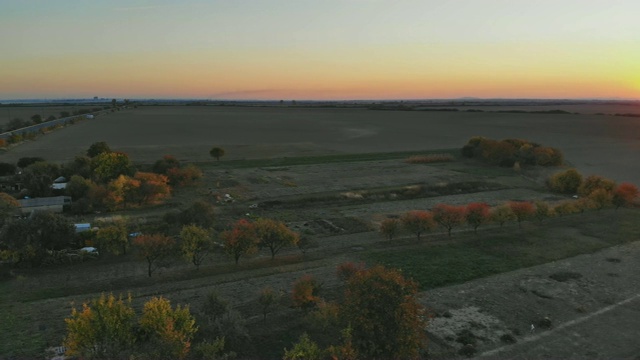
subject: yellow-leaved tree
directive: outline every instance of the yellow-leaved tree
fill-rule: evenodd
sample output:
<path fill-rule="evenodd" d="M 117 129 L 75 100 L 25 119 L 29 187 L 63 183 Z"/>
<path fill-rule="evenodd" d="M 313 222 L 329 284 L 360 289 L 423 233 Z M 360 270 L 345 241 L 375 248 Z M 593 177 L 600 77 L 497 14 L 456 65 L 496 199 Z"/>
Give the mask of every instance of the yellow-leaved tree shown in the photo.
<path fill-rule="evenodd" d="M 92 300 L 88 303 L 84 303 L 81 310 L 73 309 L 70 318 L 65 319 L 67 327 L 67 335 L 64 341 L 68 355 L 91 359 L 116 359 L 125 357 L 130 353 L 135 342 L 135 313 L 131 305 L 131 299 L 130 295 L 125 301 L 122 297 L 116 298 L 111 294 L 106 295 L 102 294 L 99 298 Z"/>
<path fill-rule="evenodd" d="M 155 297 L 145 303 L 142 316 L 140 320 L 140 327 L 149 340 L 149 348 L 147 354 L 155 353 L 158 358 L 184 359 L 189 352 L 194 334 L 197 330 L 194 317 L 190 313 L 188 306 L 182 307 L 179 304 L 174 310 L 171 306 L 170 301 L 162 297 L 157 298 Z"/>

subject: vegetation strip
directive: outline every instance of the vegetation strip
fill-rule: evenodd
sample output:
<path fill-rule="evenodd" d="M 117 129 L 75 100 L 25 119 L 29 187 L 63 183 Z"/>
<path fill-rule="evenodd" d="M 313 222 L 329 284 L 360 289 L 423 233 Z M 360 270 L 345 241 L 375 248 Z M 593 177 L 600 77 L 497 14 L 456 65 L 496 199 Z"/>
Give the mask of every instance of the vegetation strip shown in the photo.
<path fill-rule="evenodd" d="M 557 218 L 540 225 L 533 225 L 515 234 L 513 228 L 497 229 L 484 232 L 477 236 L 470 234 L 459 235 L 459 240 L 441 244 L 430 244 L 428 240 L 415 246 L 371 251 L 365 256 L 368 260 L 393 268 L 402 269 L 403 273 L 420 284 L 420 289 L 424 290 L 461 283 L 475 279 L 554 261 L 582 254 L 595 252 L 608 247 L 636 240 L 640 237 L 640 224 L 636 210 L 608 210 L 600 212 Z M 564 226 L 578 230 L 579 236 L 557 236 L 558 229 Z M 618 227 L 620 231 L 611 231 Z"/>

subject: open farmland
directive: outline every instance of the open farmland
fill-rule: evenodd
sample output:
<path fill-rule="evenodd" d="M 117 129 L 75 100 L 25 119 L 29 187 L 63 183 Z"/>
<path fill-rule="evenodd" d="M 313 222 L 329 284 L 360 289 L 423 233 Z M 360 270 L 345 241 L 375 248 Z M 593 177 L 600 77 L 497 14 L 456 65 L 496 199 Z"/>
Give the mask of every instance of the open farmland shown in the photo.
<path fill-rule="evenodd" d="M 636 161 L 640 156 L 640 123 L 637 118 L 608 116 L 493 113 L 375 111 L 363 109 L 329 108 L 230 107 L 158 106 L 124 110 L 51 133 L 34 141 L 20 145 L 1 155 L 3 161 L 15 161 L 24 156 L 43 156 L 50 161 L 67 161 L 82 153 L 95 141 L 106 141 L 114 149 L 127 152 L 135 162 L 152 162 L 167 154 L 172 154 L 184 161 L 201 162 L 211 161 L 208 151 L 214 144 L 226 149 L 225 159 L 267 158 L 327 154 L 383 152 L 438 149 L 462 146 L 472 136 L 480 135 L 496 139 L 509 138 L 524 138 L 561 149 L 568 160 L 586 174 L 603 174 L 615 180 L 640 183 L 640 164 Z"/>
<path fill-rule="evenodd" d="M 197 161 L 205 176 L 198 185 L 178 190 L 166 204 L 119 212 L 143 225 L 159 221 L 166 212 L 183 209 L 199 198 L 215 204 L 218 227 L 241 217 L 262 216 L 281 220 L 315 242 L 305 254 L 294 248 L 284 249 L 273 262 L 265 249 L 234 266 L 232 258 L 220 253 L 209 257 L 198 272 L 182 259 L 173 259 L 149 278 L 144 263 L 131 254 L 119 257 L 103 254 L 95 261 L 37 269 L 17 269 L 13 279 L 0 283 L 0 332 L 9 334 L 0 344 L 0 354 L 27 357 L 38 355 L 45 347 L 61 345 L 65 319 L 73 307 L 104 292 L 131 293 L 137 310 L 152 296 L 163 295 L 176 304 L 189 304 L 196 313 L 212 290 L 224 297 L 246 319 L 252 341 L 243 346 L 240 358 L 278 358 L 306 328 L 305 319 L 286 295 L 264 325 L 256 298 L 259 290 L 268 285 L 288 296 L 294 280 L 309 274 L 323 281 L 323 294 L 334 297 L 342 288 L 335 274 L 337 265 L 346 261 L 379 263 L 398 268 L 421 283 L 420 301 L 434 312 L 428 332 L 432 359 L 456 358 L 460 344 L 455 338 L 461 330 L 470 330 L 476 337 L 478 351 L 490 358 L 505 355 L 522 358 L 529 350 L 539 355 L 575 353 L 583 349 L 552 341 L 555 335 L 570 332 L 574 342 L 583 348 L 595 336 L 606 339 L 601 345 L 584 348 L 583 356 L 610 354 L 626 355 L 636 350 L 632 341 L 620 346 L 615 340 L 617 334 L 635 331 L 634 322 L 611 324 L 621 316 L 637 320 L 638 266 L 633 260 L 640 252 L 640 214 L 637 209 L 594 211 L 523 224 L 483 225 L 476 236 L 467 226 L 457 228 L 450 240 L 441 227 L 426 235 L 422 241 L 403 231 L 394 241 L 386 241 L 376 230 L 380 220 L 416 209 L 429 209 L 439 203 L 462 205 L 479 200 L 494 206 L 510 200 L 543 200 L 551 203 L 571 198 L 548 193 L 543 184 L 547 175 L 556 169 L 524 168 L 521 172 L 489 166 L 459 156 L 458 148 L 470 137 L 479 134 L 495 138 L 520 137 L 562 148 L 569 161 L 588 171 L 626 181 L 639 177 L 637 165 L 630 161 L 620 170 L 610 164 L 616 151 L 638 155 L 638 140 L 623 142 L 635 125 L 617 117 L 514 114 L 367 111 L 360 109 L 237 108 L 217 107 L 146 107 L 114 113 L 57 131 L 16 147 L 2 155 L 4 159 L 38 155 L 61 162 L 85 151 L 93 141 L 106 141 L 115 150 L 127 151 L 135 162 L 150 163 L 169 153 L 186 162 Z M 407 164 L 405 150 L 428 154 L 452 153 L 453 162 L 426 164 Z M 553 328 L 530 333 L 529 326 L 548 316 L 553 320 Z M 224 147 L 228 154 L 218 163 L 207 154 L 213 144 Z M 77 217 L 74 221 L 95 223 L 96 218 L 112 215 L 103 213 Z M 607 326 L 586 331 L 578 324 L 596 321 Z M 499 337 L 511 333 L 519 343 L 506 347 Z M 227 204 L 218 200 L 222 194 L 230 194 L 236 201 Z M 556 280 L 558 274 L 569 274 L 567 279 Z"/>

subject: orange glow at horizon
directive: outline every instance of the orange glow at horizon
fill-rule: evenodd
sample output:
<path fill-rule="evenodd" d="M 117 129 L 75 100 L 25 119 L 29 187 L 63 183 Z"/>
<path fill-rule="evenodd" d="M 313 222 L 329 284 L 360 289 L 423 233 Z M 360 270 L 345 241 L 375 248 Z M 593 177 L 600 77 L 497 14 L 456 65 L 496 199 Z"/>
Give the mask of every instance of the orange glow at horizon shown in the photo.
<path fill-rule="evenodd" d="M 26 93 L 36 88 L 44 93 L 60 93 L 59 97 L 78 96 L 185 98 L 270 99 L 386 99 L 478 97 L 561 98 L 615 97 L 640 98 L 640 64 L 629 61 L 610 64 L 612 54 L 618 59 L 638 58 L 639 52 L 624 46 L 610 46 L 606 57 L 585 47 L 535 44 L 522 47 L 512 44 L 481 46 L 469 44 L 445 45 L 408 44 L 382 47 L 332 48 L 317 51 L 234 49 L 186 52 L 158 52 L 127 54 L 78 54 L 47 59 L 9 59 L 4 66 L 2 88 Z"/>

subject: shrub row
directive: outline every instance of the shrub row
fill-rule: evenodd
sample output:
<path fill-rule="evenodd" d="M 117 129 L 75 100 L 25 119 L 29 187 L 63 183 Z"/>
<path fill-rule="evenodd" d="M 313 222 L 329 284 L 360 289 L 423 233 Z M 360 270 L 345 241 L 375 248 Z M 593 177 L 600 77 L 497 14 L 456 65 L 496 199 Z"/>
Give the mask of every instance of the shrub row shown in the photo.
<path fill-rule="evenodd" d="M 555 148 L 542 146 L 536 143 L 520 139 L 506 139 L 500 141 L 477 136 L 470 139 L 467 144 L 462 147 L 462 155 L 468 158 L 477 158 L 492 164 L 504 167 L 512 167 L 516 162 L 522 165 L 557 166 L 563 163 L 563 155 L 561 151 Z"/>

